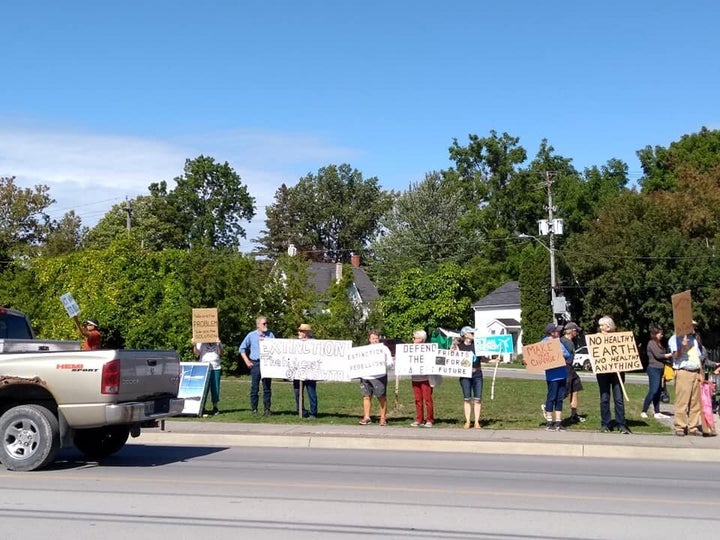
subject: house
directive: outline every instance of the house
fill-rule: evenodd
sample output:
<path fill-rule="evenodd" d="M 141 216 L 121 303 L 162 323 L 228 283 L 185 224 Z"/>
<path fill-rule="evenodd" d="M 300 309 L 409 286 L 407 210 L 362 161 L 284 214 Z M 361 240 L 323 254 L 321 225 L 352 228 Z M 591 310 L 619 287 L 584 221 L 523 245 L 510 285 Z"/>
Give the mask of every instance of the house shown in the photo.
<path fill-rule="evenodd" d="M 522 332 L 520 323 L 521 319 L 520 292 L 518 281 L 512 281 L 504 284 L 473 304 L 476 335 L 490 335 L 511 334 L 513 338 L 514 355 L 522 353 Z M 512 360 L 511 355 L 504 355 L 503 361 L 508 362 Z"/>
<path fill-rule="evenodd" d="M 379 298 L 379 293 L 367 274 L 360 266 L 360 257 L 354 254 L 351 258 L 351 270 L 353 274 L 353 280 L 348 292 L 351 302 L 355 305 L 362 307 L 363 319 L 368 316 L 372 303 Z M 342 279 L 343 263 L 334 263 L 312 262 L 309 267 L 309 273 L 311 284 L 318 295 L 324 295 L 333 283 Z"/>

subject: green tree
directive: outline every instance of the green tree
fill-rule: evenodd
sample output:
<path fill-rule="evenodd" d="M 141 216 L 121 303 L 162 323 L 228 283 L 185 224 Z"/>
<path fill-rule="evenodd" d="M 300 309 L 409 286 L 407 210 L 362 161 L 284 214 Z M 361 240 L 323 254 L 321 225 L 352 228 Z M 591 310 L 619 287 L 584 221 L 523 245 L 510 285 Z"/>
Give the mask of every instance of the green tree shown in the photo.
<path fill-rule="evenodd" d="M 49 196 L 49 187 L 42 185 L 37 185 L 33 188 L 22 188 L 16 185 L 14 177 L 0 177 L 0 268 L 5 265 L 14 257 L 33 254 L 45 240 L 50 229 L 50 219 L 46 211 L 47 207 L 56 202 Z"/>
<path fill-rule="evenodd" d="M 366 338 L 366 327 L 363 320 L 363 314 L 361 306 L 353 304 L 349 293 L 353 285 L 353 274 L 349 266 L 345 265 L 342 279 L 338 282 L 334 282 L 329 289 L 327 295 L 323 302 L 324 306 L 313 318 L 313 326 L 316 337 L 328 339 L 343 339 L 350 340 L 356 343 L 362 343 Z"/>
<path fill-rule="evenodd" d="M 522 322 L 523 342 L 529 344 L 540 341 L 544 335 L 544 328 L 554 319 L 550 303 L 551 297 L 549 275 L 549 254 L 544 247 L 534 244 L 525 246 L 522 252 L 522 261 L 519 278 L 520 296 L 520 301 L 522 308 Z"/>
<path fill-rule="evenodd" d="M 80 217 L 72 210 L 65 214 L 61 220 L 52 222 L 42 251 L 43 255 L 50 256 L 56 256 L 71 253 L 78 250 L 82 243 L 84 235 L 87 233 L 87 228 L 82 227 Z"/>
<path fill-rule="evenodd" d="M 315 252 L 314 260 L 349 262 L 351 252 L 362 253 L 368 243 L 377 233 L 379 219 L 391 205 L 391 196 L 380 188 L 377 178 L 364 179 L 361 173 L 347 164 L 331 165 L 319 169 L 317 175 L 309 174 L 292 187 L 283 186 L 276 192 L 275 201 L 266 211 L 266 229 L 258 240 L 268 252 L 276 255 L 284 252 L 291 242 L 302 252 Z"/>

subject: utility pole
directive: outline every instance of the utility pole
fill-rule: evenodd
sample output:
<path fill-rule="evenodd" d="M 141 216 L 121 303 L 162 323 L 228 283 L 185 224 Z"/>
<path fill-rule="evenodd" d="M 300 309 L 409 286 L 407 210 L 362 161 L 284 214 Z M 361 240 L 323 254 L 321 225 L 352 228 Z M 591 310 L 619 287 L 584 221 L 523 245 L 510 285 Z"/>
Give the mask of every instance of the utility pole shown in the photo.
<path fill-rule="evenodd" d="M 131 228 L 131 218 L 132 210 L 131 208 L 129 199 L 126 198 L 125 213 L 126 211 L 126 226 L 128 233 L 130 232 Z"/>
<path fill-rule="evenodd" d="M 547 231 L 549 244 L 550 264 L 551 298 L 551 303 L 553 318 L 557 323 L 558 315 L 564 318 L 567 318 L 567 306 L 564 295 L 557 295 L 556 289 L 557 285 L 555 265 L 555 234 L 562 234 L 562 220 L 556 220 L 554 217 L 554 210 L 552 192 L 553 177 L 557 174 L 553 171 L 545 171 L 545 177 L 548 199 L 548 214 Z"/>

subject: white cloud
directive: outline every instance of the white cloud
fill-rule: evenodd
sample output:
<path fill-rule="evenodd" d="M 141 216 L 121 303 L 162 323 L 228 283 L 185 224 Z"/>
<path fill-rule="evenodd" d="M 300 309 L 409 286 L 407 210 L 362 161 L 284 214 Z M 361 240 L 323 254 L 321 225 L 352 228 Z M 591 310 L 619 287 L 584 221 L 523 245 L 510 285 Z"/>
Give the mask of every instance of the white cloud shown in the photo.
<path fill-rule="evenodd" d="M 42 184 L 50 187 L 50 194 L 57 202 L 48 211 L 55 220 L 71 209 L 82 218 L 84 226 L 93 226 L 113 205 L 146 192 L 150 183 L 162 180 L 170 181 L 182 173 L 185 161 L 203 154 L 228 163 L 236 170 L 256 200 L 257 214 L 253 222 L 246 226 L 248 240 L 257 237 L 264 224 L 266 206 L 272 204 L 275 192 L 282 183 L 293 185 L 302 176 L 327 164 L 347 162 L 360 154 L 356 151 L 328 144 L 319 137 L 305 134 L 277 133 L 265 130 L 240 130 L 200 134 L 165 140 L 155 138 L 23 125 L 12 127 L 0 127 L 0 176 L 15 176 L 19 186 L 26 187 Z"/>

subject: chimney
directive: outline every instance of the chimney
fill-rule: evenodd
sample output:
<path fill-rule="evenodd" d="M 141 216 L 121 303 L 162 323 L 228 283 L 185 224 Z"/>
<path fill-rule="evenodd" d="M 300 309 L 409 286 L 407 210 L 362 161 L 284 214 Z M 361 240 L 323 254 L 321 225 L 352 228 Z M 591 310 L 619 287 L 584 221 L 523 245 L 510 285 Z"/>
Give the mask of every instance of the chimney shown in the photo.
<path fill-rule="evenodd" d="M 352 253 L 351 254 L 351 265 L 356 268 L 360 268 L 360 256 L 356 254 Z"/>
<path fill-rule="evenodd" d="M 343 264 L 340 262 L 336 262 L 336 273 L 335 271 L 336 277 L 336 282 L 339 282 L 338 283 L 342 280 L 343 270 Z"/>

